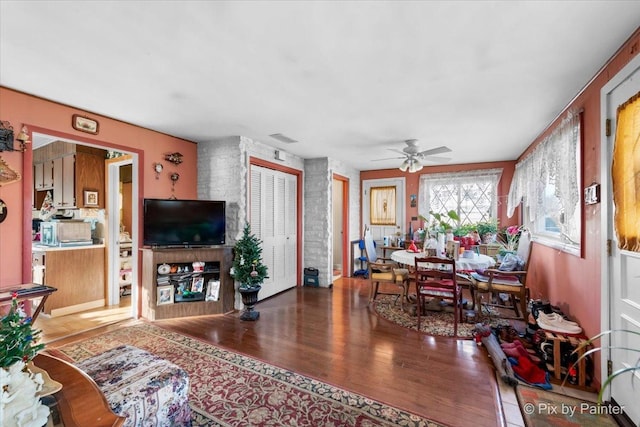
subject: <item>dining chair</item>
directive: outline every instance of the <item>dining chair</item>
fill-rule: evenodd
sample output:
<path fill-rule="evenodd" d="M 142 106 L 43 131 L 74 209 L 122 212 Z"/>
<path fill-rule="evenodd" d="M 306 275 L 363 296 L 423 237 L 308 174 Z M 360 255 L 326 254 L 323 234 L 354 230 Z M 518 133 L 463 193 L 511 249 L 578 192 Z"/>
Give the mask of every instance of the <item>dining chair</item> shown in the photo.
<path fill-rule="evenodd" d="M 457 336 L 458 321 L 462 322 L 462 295 L 461 288 L 457 281 L 456 266 L 455 260 L 451 259 L 436 257 L 416 257 L 415 262 L 415 274 L 417 305 L 417 322 L 419 331 L 424 307 L 427 298 L 436 298 L 451 301 L 454 308 L 454 336 Z"/>
<path fill-rule="evenodd" d="M 484 305 L 495 306 L 501 308 L 505 308 L 514 310 L 516 319 L 520 319 L 527 320 L 527 307 L 529 295 L 529 291 L 526 285 L 532 245 L 530 232 L 525 230 L 520 237 L 517 250 L 517 254 L 521 259 L 525 261 L 524 267 L 515 271 L 505 271 L 498 268 L 485 269 L 482 273 L 478 272 L 471 273 L 470 279 L 475 290 L 476 300 L 476 306 L 481 310 L 481 299 L 483 293 L 488 293 L 491 301 L 494 294 L 504 294 L 508 296 L 511 305 L 489 302 Z M 499 297 L 497 301 L 501 301 Z"/>
<path fill-rule="evenodd" d="M 372 303 L 378 295 L 397 295 L 400 300 L 401 309 L 404 311 L 404 303 L 408 297 L 408 291 L 410 276 L 408 269 L 402 268 L 393 260 L 386 258 L 380 258 L 377 256 L 376 247 L 370 228 L 366 225 L 364 234 L 365 250 L 367 258 L 368 277 L 371 283 L 369 303 Z M 398 292 L 393 293 L 389 292 L 380 292 L 379 288 L 380 284 L 387 284 L 397 288 Z"/>

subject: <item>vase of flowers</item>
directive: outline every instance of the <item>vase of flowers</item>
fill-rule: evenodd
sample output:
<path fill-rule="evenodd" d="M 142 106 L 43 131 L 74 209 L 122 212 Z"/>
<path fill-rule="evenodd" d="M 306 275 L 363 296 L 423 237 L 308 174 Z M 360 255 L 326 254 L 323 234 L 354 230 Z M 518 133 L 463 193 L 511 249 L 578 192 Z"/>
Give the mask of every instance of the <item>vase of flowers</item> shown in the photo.
<path fill-rule="evenodd" d="M 253 310 L 258 299 L 258 295 L 264 280 L 268 275 L 267 267 L 263 264 L 261 255 L 262 253 L 261 240 L 251 233 L 250 225 L 247 223 L 244 228 L 242 238 L 236 242 L 234 249 L 234 259 L 232 267 L 232 275 L 236 281 L 240 283 L 238 289 L 241 295 L 245 310 L 241 317 L 242 320 L 248 320 L 252 321 L 259 319 L 259 312 Z"/>
<path fill-rule="evenodd" d="M 501 246 L 500 253 L 503 257 L 506 253 L 511 253 L 515 254 L 517 252 L 519 240 L 523 230 L 524 230 L 523 226 L 512 225 L 502 229 L 498 236 L 498 240 Z"/>
<path fill-rule="evenodd" d="M 45 345 L 36 343 L 41 332 L 32 328 L 32 318 L 27 316 L 22 307 L 17 300 L 17 294 L 13 293 L 10 311 L 0 320 L 0 382 L 2 386 L 0 398 L 0 425 L 7 427 L 21 426 L 40 427 L 46 424 L 49 413 L 49 408 L 41 403 L 38 393 L 42 390 L 44 380 L 41 374 L 31 372 L 28 368 L 28 364 Z"/>

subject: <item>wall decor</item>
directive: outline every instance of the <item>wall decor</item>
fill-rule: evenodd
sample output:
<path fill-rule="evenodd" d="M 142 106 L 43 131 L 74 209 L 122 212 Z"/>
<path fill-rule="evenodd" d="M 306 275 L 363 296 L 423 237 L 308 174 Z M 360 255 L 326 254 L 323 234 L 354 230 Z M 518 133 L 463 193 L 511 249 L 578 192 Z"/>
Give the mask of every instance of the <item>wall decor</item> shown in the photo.
<path fill-rule="evenodd" d="M 156 174 L 156 178 L 158 181 L 161 171 L 162 173 L 163 167 L 162 163 L 154 163 L 153 167 Z"/>
<path fill-rule="evenodd" d="M 14 137 L 13 128 L 8 121 L 0 121 L 0 151 L 14 151 L 13 145 Z"/>
<path fill-rule="evenodd" d="M 6 218 L 8 213 L 8 209 L 6 204 L 1 198 L 0 200 L 0 223 L 2 223 Z"/>
<path fill-rule="evenodd" d="M 93 207 L 98 206 L 99 203 L 98 198 L 98 191 L 90 190 L 84 190 L 84 206 L 87 207 Z"/>
<path fill-rule="evenodd" d="M 97 121 L 88 117 L 82 116 L 75 113 L 72 118 L 72 125 L 74 129 L 84 132 L 94 134 L 98 134 L 99 129 L 99 125 Z"/>
<path fill-rule="evenodd" d="M 182 154 L 178 152 L 173 152 L 175 153 L 166 154 L 165 156 L 165 160 L 172 163 L 176 165 L 178 165 L 183 162 L 183 156 Z"/>
<path fill-rule="evenodd" d="M 19 181 L 21 179 L 21 175 L 17 172 L 10 168 L 8 164 L 0 157 L 0 187 L 4 185 Z"/>

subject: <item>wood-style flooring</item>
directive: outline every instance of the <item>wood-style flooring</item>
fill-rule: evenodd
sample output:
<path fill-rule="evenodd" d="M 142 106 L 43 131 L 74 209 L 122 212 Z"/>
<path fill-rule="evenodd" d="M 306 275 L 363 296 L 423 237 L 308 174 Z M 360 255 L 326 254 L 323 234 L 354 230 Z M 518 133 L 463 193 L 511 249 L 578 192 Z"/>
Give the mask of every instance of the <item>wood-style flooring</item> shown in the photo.
<path fill-rule="evenodd" d="M 368 280 L 341 278 L 330 288 L 301 287 L 289 290 L 259 303 L 256 308 L 261 314 L 257 322 L 240 321 L 239 313 L 155 321 L 156 325 L 252 356 L 275 365 L 300 373 L 452 426 L 502 426 L 506 424 L 493 365 L 484 348 L 477 346 L 473 341 L 428 336 L 396 325 L 378 317 L 368 305 L 369 285 Z M 121 326 L 120 323 L 51 342 L 47 345 L 54 347 Z M 39 319 L 36 326 L 47 329 Z"/>

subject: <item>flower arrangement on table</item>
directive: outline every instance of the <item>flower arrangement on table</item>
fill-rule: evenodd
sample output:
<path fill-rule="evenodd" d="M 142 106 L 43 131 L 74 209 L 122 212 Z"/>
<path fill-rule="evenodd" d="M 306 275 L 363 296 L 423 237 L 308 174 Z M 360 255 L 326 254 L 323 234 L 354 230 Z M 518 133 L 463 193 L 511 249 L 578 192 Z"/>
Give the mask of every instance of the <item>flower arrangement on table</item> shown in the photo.
<path fill-rule="evenodd" d="M 46 424 L 49 413 L 49 408 L 41 403 L 37 393 L 42 390 L 44 382 L 41 374 L 30 372 L 27 365 L 45 345 L 37 343 L 41 331 L 32 329 L 32 318 L 27 316 L 23 309 L 22 305 L 17 302 L 17 293 L 13 293 L 10 311 L 0 320 L 0 383 L 2 387 L 0 391 L 0 425 L 7 427 L 21 426 L 40 427 Z"/>

